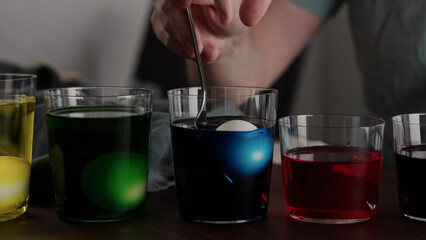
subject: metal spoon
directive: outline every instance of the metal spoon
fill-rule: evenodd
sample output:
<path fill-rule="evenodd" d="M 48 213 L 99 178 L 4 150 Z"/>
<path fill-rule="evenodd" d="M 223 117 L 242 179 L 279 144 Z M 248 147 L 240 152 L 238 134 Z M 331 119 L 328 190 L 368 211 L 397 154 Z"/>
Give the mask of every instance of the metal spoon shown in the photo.
<path fill-rule="evenodd" d="M 198 69 L 199 77 L 201 81 L 201 88 L 203 96 L 201 105 L 199 110 L 194 120 L 194 126 L 197 130 L 201 126 L 206 126 L 207 124 L 206 103 L 207 94 L 206 89 L 206 85 L 200 54 L 198 48 L 197 39 L 194 27 L 194 23 L 193 23 L 191 10 L 189 7 L 186 9 L 186 13 L 191 33 L 191 36 L 193 44 L 196 60 Z"/>

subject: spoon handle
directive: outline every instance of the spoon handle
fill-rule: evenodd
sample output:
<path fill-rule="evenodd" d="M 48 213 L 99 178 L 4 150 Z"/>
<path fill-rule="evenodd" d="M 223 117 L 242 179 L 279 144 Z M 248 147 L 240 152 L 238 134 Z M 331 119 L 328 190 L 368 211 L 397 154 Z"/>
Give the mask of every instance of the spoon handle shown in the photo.
<path fill-rule="evenodd" d="M 189 7 L 186 9 L 186 13 L 189 24 L 193 44 L 198 70 L 200 80 L 201 80 L 202 87 L 204 90 L 206 86 L 204 77 L 204 73 L 200 55 L 197 41 L 197 37 L 195 31 L 195 29 L 192 17 L 191 9 Z"/>
<path fill-rule="evenodd" d="M 202 103 L 198 112 L 194 120 L 194 125 L 197 130 L 200 125 L 207 125 L 206 106 L 206 99 L 207 95 L 206 90 L 206 83 L 205 81 L 203 68 L 200 55 L 197 41 L 197 37 L 195 31 L 192 15 L 190 7 L 186 8 L 186 13 L 191 33 L 192 40 L 198 69 L 199 77 L 201 81 L 201 88 L 203 95 Z"/>

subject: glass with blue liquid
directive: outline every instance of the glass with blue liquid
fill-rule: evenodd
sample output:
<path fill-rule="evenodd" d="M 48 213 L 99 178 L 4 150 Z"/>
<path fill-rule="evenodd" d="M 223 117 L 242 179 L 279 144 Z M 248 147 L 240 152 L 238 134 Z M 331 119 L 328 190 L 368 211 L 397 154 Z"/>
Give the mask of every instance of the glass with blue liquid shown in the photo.
<path fill-rule="evenodd" d="M 247 222 L 262 219 L 267 213 L 269 198 L 270 181 L 272 164 L 278 91 L 274 89 L 246 87 L 207 87 L 207 125 L 194 126 L 194 119 L 201 104 L 203 95 L 199 87 L 169 90 L 168 94 L 177 197 L 178 206 L 181 217 L 187 220 L 198 222 L 223 224 Z"/>

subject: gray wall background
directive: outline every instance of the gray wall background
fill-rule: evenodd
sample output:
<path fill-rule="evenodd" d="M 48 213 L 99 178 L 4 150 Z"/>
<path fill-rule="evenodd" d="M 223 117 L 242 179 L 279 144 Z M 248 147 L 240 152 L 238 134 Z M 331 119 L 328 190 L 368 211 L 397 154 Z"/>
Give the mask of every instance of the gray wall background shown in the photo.
<path fill-rule="evenodd" d="M 366 114 L 363 104 L 362 91 L 360 81 L 361 77 L 357 65 L 354 46 L 353 45 L 346 7 L 345 5 L 335 17 L 325 24 L 319 33 L 313 40 L 309 48 L 302 71 L 302 74 L 297 91 L 293 109 L 294 114 L 324 113 L 337 114 Z"/>
<path fill-rule="evenodd" d="M 95 84 L 114 85 L 128 84 L 133 73 L 134 65 L 139 54 L 139 50 L 145 27 L 149 22 L 148 13 L 151 4 L 151 0 L 22 0 L 0 0 L 0 60 L 13 62 L 21 65 L 28 66 L 42 62 L 51 66 L 63 74 L 76 74 L 80 77 Z"/>
<path fill-rule="evenodd" d="M 51 66 L 62 74 L 76 75 L 93 85 L 127 85 L 131 83 L 134 66 L 138 58 L 145 28 L 149 23 L 150 0 L 74 0 L 70 1 L 62 0 L 0 0 L 0 60 L 28 66 L 42 62 Z M 363 114 L 361 89 L 348 22 L 346 10 L 342 9 L 337 16 L 328 23 L 314 39 L 309 49 L 297 91 L 292 112 L 296 114 L 319 113 L 340 113 Z"/>

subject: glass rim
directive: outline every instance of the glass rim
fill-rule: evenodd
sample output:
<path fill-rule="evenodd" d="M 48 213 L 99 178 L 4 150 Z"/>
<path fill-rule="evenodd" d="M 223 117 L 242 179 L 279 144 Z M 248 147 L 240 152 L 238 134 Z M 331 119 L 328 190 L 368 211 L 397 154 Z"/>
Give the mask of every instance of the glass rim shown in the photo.
<path fill-rule="evenodd" d="M 391 119 L 393 123 L 407 124 L 412 125 L 417 125 L 421 126 L 422 125 L 426 125 L 426 123 L 421 123 L 409 122 L 405 122 L 401 120 L 397 120 L 405 116 L 407 117 L 412 116 L 426 116 L 426 113 L 407 113 L 405 114 L 401 114 L 393 116 Z"/>
<path fill-rule="evenodd" d="M 57 88 L 53 88 L 47 89 L 43 91 L 44 95 L 49 96 L 59 96 L 71 98 L 79 98 L 83 97 L 87 98 L 96 97 L 127 97 L 131 96 L 150 95 L 152 96 L 154 94 L 154 90 L 149 89 L 145 88 L 135 88 L 131 87 L 115 86 L 95 86 L 93 87 L 71 87 Z M 74 91 L 83 90 L 92 90 L 94 89 L 113 89 L 128 90 L 130 91 L 125 94 L 111 94 L 103 95 L 99 94 L 91 95 L 80 96 L 75 94 L 68 94 L 67 91 L 70 90 L 76 90 Z M 131 90 L 135 90 L 139 92 L 136 93 L 130 93 Z"/>
<path fill-rule="evenodd" d="M 242 96 L 240 97 L 249 96 L 267 94 L 278 94 L 279 90 L 272 88 L 259 87 L 251 86 L 208 86 L 205 88 L 210 89 L 233 89 L 235 90 L 240 89 L 244 89 L 246 90 L 251 89 L 256 90 L 251 94 L 237 94 L 239 95 L 233 94 L 229 95 L 226 97 L 237 96 Z M 193 87 L 186 87 L 171 89 L 167 91 L 167 95 L 170 96 L 186 96 L 201 97 L 204 95 L 200 94 L 190 93 L 189 92 L 184 94 L 178 92 L 186 89 L 188 89 L 186 90 L 193 89 L 201 90 L 201 86 L 195 86 Z M 261 93 L 261 91 L 270 91 L 266 93 Z M 225 96 L 223 95 L 213 95 L 216 96 Z"/>
<path fill-rule="evenodd" d="M 0 73 L 0 82 L 13 81 L 25 80 L 29 80 L 36 79 L 38 75 L 26 73 Z"/>
<path fill-rule="evenodd" d="M 314 128 L 335 129 L 347 129 L 358 128 L 373 127 L 377 127 L 385 124 L 385 120 L 382 119 L 377 117 L 366 115 L 344 114 L 303 114 L 299 115 L 291 115 L 282 117 L 278 119 L 278 125 L 293 126 L 299 127 Z M 377 121 L 377 123 L 375 124 L 368 124 L 356 126 L 323 126 L 319 125 L 297 124 L 292 124 L 286 123 L 285 124 L 284 119 L 295 118 L 299 117 L 329 117 L 350 118 L 358 118 L 363 119 L 361 118 Z"/>

